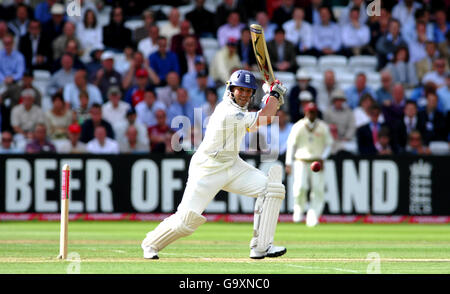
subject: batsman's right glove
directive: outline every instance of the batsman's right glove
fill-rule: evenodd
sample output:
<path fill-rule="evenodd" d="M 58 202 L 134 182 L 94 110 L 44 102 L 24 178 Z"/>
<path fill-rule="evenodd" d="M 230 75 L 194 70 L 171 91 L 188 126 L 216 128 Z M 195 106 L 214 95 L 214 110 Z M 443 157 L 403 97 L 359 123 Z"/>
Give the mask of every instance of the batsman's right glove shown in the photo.
<path fill-rule="evenodd" d="M 263 102 L 266 104 L 269 97 L 273 96 L 278 99 L 278 108 L 280 108 L 284 103 L 284 96 L 288 89 L 284 86 L 282 84 L 279 80 L 277 80 L 271 85 L 270 85 L 266 83 L 263 84 L 263 90 L 266 94 L 263 98 Z"/>

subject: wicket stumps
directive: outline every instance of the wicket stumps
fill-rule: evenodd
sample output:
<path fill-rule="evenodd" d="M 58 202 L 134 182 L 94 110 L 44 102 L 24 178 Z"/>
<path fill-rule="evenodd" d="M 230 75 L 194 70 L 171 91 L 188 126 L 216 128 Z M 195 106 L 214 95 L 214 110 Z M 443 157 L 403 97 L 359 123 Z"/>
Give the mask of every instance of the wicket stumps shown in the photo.
<path fill-rule="evenodd" d="M 69 164 L 65 164 L 62 169 L 61 180 L 61 208 L 60 231 L 60 249 L 58 257 L 60 259 L 66 259 L 68 251 L 68 224 L 69 218 L 68 220 L 69 208 L 69 193 L 70 171 Z"/>

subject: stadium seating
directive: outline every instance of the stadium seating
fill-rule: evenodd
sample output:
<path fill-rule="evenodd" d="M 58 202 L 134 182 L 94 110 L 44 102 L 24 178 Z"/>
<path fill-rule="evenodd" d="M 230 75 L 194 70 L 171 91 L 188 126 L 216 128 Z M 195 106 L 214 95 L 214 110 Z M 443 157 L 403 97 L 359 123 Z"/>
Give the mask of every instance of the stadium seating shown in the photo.
<path fill-rule="evenodd" d="M 281 81 L 287 88 L 289 91 L 296 83 L 296 81 L 295 74 L 288 72 L 275 71 L 274 74 L 275 78 Z"/>
<path fill-rule="evenodd" d="M 203 54 L 208 64 L 210 64 L 213 59 L 215 54 L 219 48 L 219 44 L 216 38 L 201 38 L 199 39 L 200 45 L 201 45 L 203 50 Z"/>
<path fill-rule="evenodd" d="M 315 56 L 309 55 L 297 55 L 296 58 L 297 65 L 301 68 L 309 69 L 314 68 L 317 66 L 317 59 Z"/>
<path fill-rule="evenodd" d="M 374 56 L 362 55 L 360 56 L 353 56 L 349 58 L 348 65 L 351 70 L 355 72 L 362 71 L 366 72 L 367 71 L 375 71 L 378 63 L 377 58 Z"/>
<path fill-rule="evenodd" d="M 447 155 L 450 153 L 450 149 L 449 142 L 443 141 L 431 141 L 429 144 L 430 151 L 432 154 L 439 155 Z"/>
<path fill-rule="evenodd" d="M 140 19 L 131 19 L 133 20 L 128 20 L 124 22 L 124 26 L 132 31 L 133 31 L 138 28 L 143 26 L 144 25 L 144 21 Z"/>
<path fill-rule="evenodd" d="M 337 55 L 325 55 L 327 56 L 323 56 L 319 57 L 318 61 L 318 65 L 320 69 L 320 70 L 324 71 L 330 68 L 335 70 L 341 68 L 345 68 L 347 65 L 347 59 L 345 56 Z"/>

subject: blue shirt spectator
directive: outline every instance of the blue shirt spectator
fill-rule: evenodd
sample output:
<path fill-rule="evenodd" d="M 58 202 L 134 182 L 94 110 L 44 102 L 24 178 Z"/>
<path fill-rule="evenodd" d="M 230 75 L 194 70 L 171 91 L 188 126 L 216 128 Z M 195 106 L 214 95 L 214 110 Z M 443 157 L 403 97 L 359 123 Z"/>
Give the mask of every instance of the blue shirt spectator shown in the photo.
<path fill-rule="evenodd" d="M 35 19 L 42 23 L 44 23 L 48 21 L 52 18 L 51 9 L 52 4 L 56 2 L 55 0 L 47 0 L 36 5 L 35 9 L 34 14 Z"/>
<path fill-rule="evenodd" d="M 376 97 L 374 90 L 366 85 L 366 80 L 367 82 L 366 76 L 364 73 L 360 73 L 356 75 L 355 81 L 355 85 L 354 85 L 349 88 L 345 90 L 345 92 L 347 99 L 347 105 L 353 109 L 355 108 L 359 105 L 359 101 L 361 97 L 365 94 L 369 94 L 373 97 Z"/>
<path fill-rule="evenodd" d="M 8 35 L 3 38 L 3 44 L 4 48 L 0 52 L 0 84 L 5 82 L 7 84 L 21 80 L 23 76 L 25 69 L 25 60 L 23 55 L 18 51 L 13 49 L 14 43 L 14 38 L 10 35 Z"/>
<path fill-rule="evenodd" d="M 177 91 L 177 101 L 171 104 L 168 110 L 168 119 L 169 125 L 173 130 L 178 130 L 182 128 L 187 129 L 187 125 L 181 125 L 177 126 L 177 125 L 172 126 L 172 122 L 175 117 L 179 116 L 183 116 L 188 118 L 190 123 L 190 127 L 194 127 L 194 107 L 191 101 L 189 101 L 189 97 L 186 89 L 180 87 Z"/>
<path fill-rule="evenodd" d="M 446 42 L 446 38 L 445 36 L 447 32 L 448 32 L 450 28 L 450 23 L 445 19 L 447 18 L 446 13 L 444 10 L 437 10 L 435 13 L 435 21 L 433 29 L 433 40 L 435 43 L 439 43 Z"/>
<path fill-rule="evenodd" d="M 174 52 L 167 50 L 167 39 L 164 37 L 158 37 L 157 43 L 159 47 L 157 52 L 152 53 L 149 57 L 149 62 L 150 66 L 158 75 L 163 85 L 166 83 L 166 76 L 170 71 L 174 71 L 181 75 L 180 67 L 179 65 L 178 58 Z"/>
<path fill-rule="evenodd" d="M 446 78 L 446 86 L 444 86 L 438 89 L 437 92 L 439 102 L 438 103 L 438 110 L 444 112 L 442 113 L 447 114 L 450 110 L 450 73 L 447 73 Z"/>
<path fill-rule="evenodd" d="M 336 52 L 340 50 L 341 46 L 341 34 L 340 27 L 335 23 L 331 21 L 331 17 L 330 12 L 327 7 L 321 7 L 320 10 L 321 24 L 317 24 L 313 26 L 313 47 L 317 50 L 325 54 L 331 54 Z"/>

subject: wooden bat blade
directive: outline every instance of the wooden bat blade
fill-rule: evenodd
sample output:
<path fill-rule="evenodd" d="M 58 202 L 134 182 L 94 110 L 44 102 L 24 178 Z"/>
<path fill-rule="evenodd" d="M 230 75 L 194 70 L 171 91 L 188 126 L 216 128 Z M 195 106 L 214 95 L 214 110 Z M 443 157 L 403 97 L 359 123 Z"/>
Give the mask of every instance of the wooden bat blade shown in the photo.
<path fill-rule="evenodd" d="M 258 67 L 262 74 L 264 78 L 264 80 L 270 84 L 272 84 L 275 80 L 271 64 L 270 58 L 268 53 L 266 41 L 264 35 L 264 31 L 261 26 L 253 23 L 250 27 L 250 30 L 252 41 L 254 51 Z"/>

